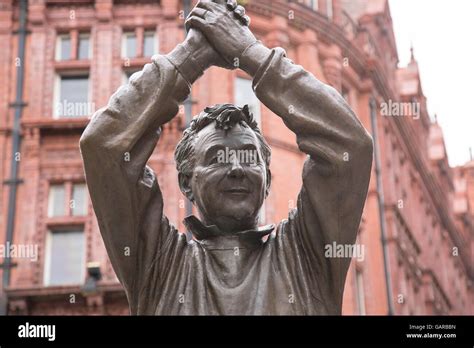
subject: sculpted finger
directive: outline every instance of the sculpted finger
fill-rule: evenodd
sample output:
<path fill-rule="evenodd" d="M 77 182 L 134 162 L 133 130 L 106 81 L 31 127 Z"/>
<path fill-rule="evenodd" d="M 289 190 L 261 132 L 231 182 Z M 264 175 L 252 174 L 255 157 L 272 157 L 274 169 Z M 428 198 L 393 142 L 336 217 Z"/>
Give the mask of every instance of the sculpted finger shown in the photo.
<path fill-rule="evenodd" d="M 234 13 L 241 17 L 243 17 L 245 14 L 245 8 L 239 5 L 234 9 Z"/>
<path fill-rule="evenodd" d="M 210 6 L 212 6 L 212 2 L 210 1 L 200 1 L 196 4 L 195 8 L 200 8 L 209 10 L 213 7 Z"/>
<path fill-rule="evenodd" d="M 212 12 L 216 14 L 219 13 L 221 13 L 225 11 L 225 7 L 218 4 L 214 2 L 199 2 L 195 7 L 205 9 Z"/>
<path fill-rule="evenodd" d="M 226 0 L 200 0 L 199 3 L 213 3 L 223 6 L 221 5 L 226 5 Z"/>
<path fill-rule="evenodd" d="M 208 11 L 208 10 L 196 7 L 189 13 L 189 14 L 186 19 L 191 18 L 189 17 L 196 16 L 205 19 L 205 14 L 210 11 Z"/>
<path fill-rule="evenodd" d="M 226 3 L 227 9 L 231 11 L 233 11 L 237 6 L 237 1 L 235 0 L 227 0 Z"/>
<path fill-rule="evenodd" d="M 199 30 L 203 33 L 205 33 L 205 32 L 207 25 L 206 21 L 202 18 L 196 16 L 192 16 L 188 18 L 185 23 L 186 30 L 190 31 L 189 30 L 190 28 L 194 28 Z"/>
<path fill-rule="evenodd" d="M 186 19 L 185 22 L 185 28 L 187 33 L 190 29 L 190 24 L 187 20 L 194 16 L 197 17 L 204 19 L 207 12 L 210 12 L 207 10 L 195 7 L 189 14 Z"/>
<path fill-rule="evenodd" d="M 226 5 L 226 0 L 212 0 L 212 2 L 217 4 L 220 5 Z"/>
<path fill-rule="evenodd" d="M 251 19 L 250 18 L 248 15 L 246 15 L 242 17 L 241 20 L 244 25 L 249 26 L 250 26 Z"/>

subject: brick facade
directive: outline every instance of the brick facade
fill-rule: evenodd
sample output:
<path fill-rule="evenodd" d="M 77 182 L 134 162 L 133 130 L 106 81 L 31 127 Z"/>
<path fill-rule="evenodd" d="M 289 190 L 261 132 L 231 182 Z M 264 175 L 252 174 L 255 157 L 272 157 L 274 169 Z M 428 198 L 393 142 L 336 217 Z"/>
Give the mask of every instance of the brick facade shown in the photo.
<path fill-rule="evenodd" d="M 378 143 L 380 147 L 389 263 L 395 314 L 474 314 L 474 162 L 455 168 L 449 168 L 441 128 L 428 115 L 415 58 L 405 68 L 397 68 L 398 59 L 389 8 L 387 0 L 355 1 L 343 0 L 319 1 L 316 12 L 297 2 L 263 0 L 246 2 L 254 33 L 269 47 L 280 46 L 286 49 L 290 59 L 303 66 L 321 80 L 337 88 L 346 98 L 366 128 L 371 131 L 369 99 L 375 97 L 377 108 Z M 154 32 L 160 53 L 168 53 L 183 37 L 182 2 L 177 0 L 145 1 L 95 0 L 29 0 L 25 71 L 24 108 L 21 122 L 22 138 L 19 178 L 23 180 L 18 190 L 13 244 L 38 244 L 38 261 L 16 259 L 7 293 L 9 314 L 128 314 L 127 302 L 107 257 L 90 202 L 87 215 L 49 218 L 47 213 L 49 186 L 55 183 L 69 185 L 85 181 L 78 146 L 79 137 L 88 121 L 87 117 L 53 118 L 55 87 L 58 74 L 71 71 L 89 72 L 91 102 L 98 108 L 104 106 L 112 93 L 122 84 L 125 72 L 138 69 L 150 59 L 140 56 L 144 30 Z M 343 310 L 345 314 L 387 314 L 387 304 L 375 170 L 374 169 L 357 242 L 365 247 L 364 261 L 353 261 L 347 278 Z M 261 109 L 261 128 L 272 149 L 272 190 L 265 204 L 265 222 L 275 222 L 285 218 L 294 205 L 301 183 L 301 171 L 305 156 L 297 148 L 294 134 L 262 104 Z M 85 262 L 99 262 L 102 278 L 95 292 L 86 292 L 81 286 L 44 286 L 44 278 L 46 241 L 48 230 L 57 226 L 82 226 L 86 241 Z M 13 113 L 9 105 L 15 99 L 18 10 L 18 1 L 6 0 L 0 6 L 0 77 L 0 181 L 8 180 L 10 171 Z M 186 213 L 184 201 L 178 187 L 173 152 L 184 125 L 184 107 L 179 116 L 167 126 L 150 163 L 158 174 L 165 201 L 165 214 L 183 230 L 182 220 Z M 192 87 L 193 115 L 212 103 L 234 102 L 235 78 L 247 78 L 242 72 L 212 68 Z M 57 35 L 65 32 L 76 38 L 81 31 L 90 33 L 91 59 L 55 61 Z M 420 106 L 419 118 L 383 116 L 380 105 L 389 101 L 415 103 Z M 121 58 L 124 30 L 135 30 L 138 40 L 138 58 Z M 5 241 L 8 204 L 8 185 L 0 187 L 0 241 Z"/>

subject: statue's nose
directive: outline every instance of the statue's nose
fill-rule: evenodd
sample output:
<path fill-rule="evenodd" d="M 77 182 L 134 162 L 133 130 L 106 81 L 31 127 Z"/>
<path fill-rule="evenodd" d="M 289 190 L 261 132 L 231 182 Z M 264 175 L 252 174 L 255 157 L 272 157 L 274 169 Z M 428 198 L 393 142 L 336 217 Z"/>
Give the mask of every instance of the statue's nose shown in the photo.
<path fill-rule="evenodd" d="M 241 165 L 239 160 L 237 159 L 235 159 L 232 163 L 232 165 L 228 174 L 230 176 L 234 178 L 239 178 L 243 176 L 245 174 L 242 166 Z"/>

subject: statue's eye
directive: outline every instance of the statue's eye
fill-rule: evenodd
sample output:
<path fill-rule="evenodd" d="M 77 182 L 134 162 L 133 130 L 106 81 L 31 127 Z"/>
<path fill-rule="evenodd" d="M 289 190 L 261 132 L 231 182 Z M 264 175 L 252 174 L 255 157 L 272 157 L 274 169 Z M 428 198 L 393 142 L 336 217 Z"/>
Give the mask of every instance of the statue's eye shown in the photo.
<path fill-rule="evenodd" d="M 251 166 L 256 166 L 260 163 L 260 159 L 257 152 L 256 151 L 254 152 L 249 152 L 243 159 L 241 163 L 242 165 Z"/>
<path fill-rule="evenodd" d="M 216 156 L 212 158 L 209 162 L 210 165 L 215 164 L 219 163 L 218 162 L 218 157 Z"/>

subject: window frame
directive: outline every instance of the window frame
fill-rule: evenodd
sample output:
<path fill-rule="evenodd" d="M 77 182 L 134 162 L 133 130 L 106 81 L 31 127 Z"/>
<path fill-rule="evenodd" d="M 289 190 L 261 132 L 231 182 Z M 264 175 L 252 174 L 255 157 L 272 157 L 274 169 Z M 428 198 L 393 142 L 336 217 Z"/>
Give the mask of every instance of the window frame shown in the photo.
<path fill-rule="evenodd" d="M 298 3 L 303 5 L 313 10 L 314 11 L 318 11 L 319 9 L 319 0 L 298 0 Z"/>
<path fill-rule="evenodd" d="M 77 48 L 77 55 L 76 59 L 79 60 L 91 60 L 92 58 L 93 51 L 92 48 L 92 36 L 90 32 L 82 31 L 78 33 Z M 88 43 L 87 56 L 86 58 L 81 58 L 79 57 L 80 47 L 81 35 L 82 37 L 87 36 L 89 44 Z"/>
<path fill-rule="evenodd" d="M 148 29 L 150 30 L 145 29 L 143 33 L 143 43 L 142 56 L 146 58 L 147 58 L 151 57 L 159 52 L 159 43 L 157 39 L 157 37 L 156 30 Z M 153 45 L 152 49 L 153 51 L 152 55 L 149 56 L 145 55 L 145 39 L 148 33 L 149 35 L 151 32 L 153 39 Z"/>
<path fill-rule="evenodd" d="M 55 55 L 55 61 L 67 61 L 72 59 L 72 36 L 70 32 L 58 32 L 56 36 Z M 62 39 L 66 37 L 68 37 L 70 42 L 70 47 L 69 58 L 66 59 L 62 57 Z"/>
<path fill-rule="evenodd" d="M 134 59 L 138 57 L 138 38 L 137 31 L 135 30 L 124 30 L 122 31 L 121 50 L 121 58 L 124 59 Z M 135 55 L 131 57 L 127 55 L 127 37 L 132 35 L 132 33 L 135 38 Z"/>
<path fill-rule="evenodd" d="M 84 118 L 90 115 L 70 116 L 63 116 L 58 113 L 58 106 L 61 101 L 61 81 L 62 77 L 85 76 L 87 76 L 88 80 L 88 85 L 87 98 L 86 103 L 92 103 L 92 93 L 91 89 L 92 85 L 91 81 L 90 72 L 89 70 L 81 70 L 74 69 L 68 70 L 56 71 L 54 86 L 53 99 L 53 119 L 71 119 Z"/>
<path fill-rule="evenodd" d="M 139 26 L 134 28 L 126 27 L 122 27 L 121 38 L 121 46 L 120 53 L 123 60 L 131 61 L 136 60 L 141 60 L 146 59 L 151 57 L 155 54 L 159 53 L 160 44 L 159 40 L 159 36 L 157 34 L 157 28 Z M 148 34 L 152 34 L 153 38 L 153 54 L 150 56 L 146 56 L 144 51 L 145 47 L 145 38 Z M 127 56 L 127 37 L 132 36 L 132 34 L 135 38 L 135 56 Z"/>
<path fill-rule="evenodd" d="M 62 225 L 65 220 L 75 220 L 80 219 L 80 222 L 88 216 L 90 211 L 90 200 L 87 189 L 87 185 L 85 180 L 50 180 L 47 185 L 46 191 L 47 195 L 45 211 L 45 215 L 48 223 L 60 221 Z M 50 197 L 51 187 L 61 185 L 62 185 L 65 191 L 64 198 L 64 215 L 58 216 L 50 216 L 49 213 Z M 85 211 L 83 215 L 73 215 L 73 211 L 71 207 L 70 208 L 70 203 L 73 198 L 73 191 L 75 185 L 85 185 L 85 197 L 84 201 L 85 207 Z"/>
<path fill-rule="evenodd" d="M 66 216 L 67 210 L 66 206 L 67 198 L 67 190 L 65 185 L 63 184 L 58 184 L 54 183 L 49 185 L 48 191 L 47 216 L 49 218 L 54 218 Z M 64 214 L 62 215 L 53 215 L 54 209 L 53 205 L 52 207 L 53 196 L 55 196 L 51 194 L 53 186 L 60 187 L 62 187 L 64 191 L 64 200 L 62 210 L 63 208 Z"/>
<path fill-rule="evenodd" d="M 69 213 L 68 217 L 69 216 L 74 217 L 78 217 L 87 216 L 88 214 L 88 205 L 87 184 L 84 182 L 72 182 L 70 186 L 70 192 L 69 196 L 70 198 L 68 202 L 67 202 Z M 82 208 L 84 212 L 83 214 L 78 214 L 77 216 L 74 212 L 74 208 L 75 210 L 76 208 L 71 207 L 71 203 L 74 199 L 74 195 L 75 187 L 81 185 L 79 186 L 83 186 L 84 192 L 84 198 L 83 196 L 84 201 L 84 205 Z"/>
<path fill-rule="evenodd" d="M 46 232 L 45 247 L 45 252 L 43 268 L 43 278 L 42 285 L 46 287 L 65 286 L 76 286 L 84 284 L 85 280 L 86 273 L 87 253 L 87 243 L 85 229 L 84 225 L 71 225 L 67 227 L 48 227 Z M 83 243 L 83 248 L 82 263 L 80 281 L 76 283 L 71 283 L 51 284 L 50 278 L 51 272 L 51 265 L 52 241 L 54 233 L 68 233 L 81 232 L 84 240 Z"/>
<path fill-rule="evenodd" d="M 334 6 L 333 0 L 326 0 L 326 16 L 327 16 L 329 20 L 333 20 L 334 14 L 334 10 L 333 6 Z"/>
<path fill-rule="evenodd" d="M 93 39 L 90 27 L 87 29 L 62 29 L 58 28 L 56 31 L 56 41 L 55 46 L 54 61 L 58 63 L 63 62 L 86 61 L 90 61 L 92 57 L 93 53 L 92 47 L 93 43 Z M 87 58 L 79 58 L 80 43 L 81 37 L 85 37 L 83 36 L 87 36 L 89 41 L 87 53 Z M 68 37 L 70 42 L 70 47 L 69 58 L 65 59 L 62 56 L 61 41 L 63 37 Z"/>

